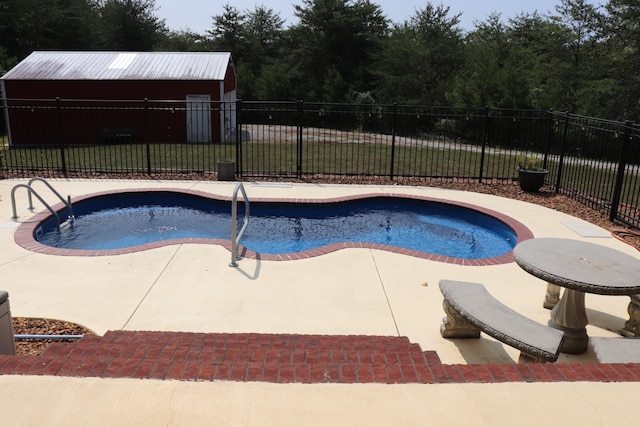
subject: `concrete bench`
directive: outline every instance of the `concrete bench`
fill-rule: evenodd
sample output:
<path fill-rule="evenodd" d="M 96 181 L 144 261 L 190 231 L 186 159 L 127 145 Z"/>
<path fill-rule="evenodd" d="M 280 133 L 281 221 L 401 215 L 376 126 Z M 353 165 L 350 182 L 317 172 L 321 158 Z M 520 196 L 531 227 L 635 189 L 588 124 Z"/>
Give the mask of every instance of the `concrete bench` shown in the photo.
<path fill-rule="evenodd" d="M 12 324 L 12 320 L 8 295 L 7 291 L 0 291 L 0 354 L 15 355 L 16 351 Z"/>
<path fill-rule="evenodd" d="M 564 339 L 564 332 L 536 322 L 514 311 L 491 296 L 483 284 L 448 280 L 441 280 L 439 284 L 444 298 L 443 306 L 446 314 L 441 327 L 441 335 L 445 338 L 479 338 L 481 331 L 503 343 L 522 351 L 518 363 L 545 362 L 555 362 L 559 356 L 561 345 Z"/>
<path fill-rule="evenodd" d="M 107 128 L 102 130 L 102 143 L 106 145 L 119 144 L 130 144 L 135 142 L 136 136 L 136 130 L 131 128 Z"/>
<path fill-rule="evenodd" d="M 621 332 L 623 336 L 630 337 L 640 337 L 640 294 L 632 295 L 628 306 L 629 320 L 626 321 L 624 326 Z"/>
<path fill-rule="evenodd" d="M 592 337 L 590 340 L 597 358 L 600 363 L 640 363 L 640 339 L 636 338 L 595 337 Z"/>

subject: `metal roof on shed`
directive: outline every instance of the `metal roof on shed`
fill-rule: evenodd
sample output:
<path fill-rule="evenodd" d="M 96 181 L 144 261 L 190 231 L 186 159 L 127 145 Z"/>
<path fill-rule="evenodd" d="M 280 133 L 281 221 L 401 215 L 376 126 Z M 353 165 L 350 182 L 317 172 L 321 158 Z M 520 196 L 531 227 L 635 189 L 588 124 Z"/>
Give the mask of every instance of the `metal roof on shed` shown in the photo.
<path fill-rule="evenodd" d="M 228 65 L 231 60 L 231 54 L 227 52 L 68 52 L 38 51 L 31 54 L 2 77 L 3 80 L 218 80 L 224 80 Z"/>

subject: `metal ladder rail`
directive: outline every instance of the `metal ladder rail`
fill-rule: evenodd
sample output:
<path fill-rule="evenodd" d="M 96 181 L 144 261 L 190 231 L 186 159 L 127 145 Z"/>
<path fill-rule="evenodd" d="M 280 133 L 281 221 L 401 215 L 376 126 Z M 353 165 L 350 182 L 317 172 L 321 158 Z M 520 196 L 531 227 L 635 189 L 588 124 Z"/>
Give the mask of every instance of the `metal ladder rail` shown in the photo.
<path fill-rule="evenodd" d="M 18 184 L 13 187 L 11 194 L 12 207 L 13 211 L 13 215 L 12 220 L 17 220 L 18 218 L 16 207 L 15 197 L 15 193 L 18 188 L 26 188 L 30 195 L 33 193 L 40 201 L 51 213 L 57 220 L 58 228 L 60 228 L 61 222 L 58 214 L 38 193 L 31 187 L 26 184 Z"/>
<path fill-rule="evenodd" d="M 237 267 L 238 253 L 238 245 L 249 223 L 250 203 L 243 185 L 240 181 L 236 186 L 233 193 L 232 202 L 232 213 L 231 238 L 232 246 L 230 267 Z M 239 233 L 237 233 L 237 206 L 238 192 L 241 191 L 245 202 L 245 210 L 243 224 Z"/>
<path fill-rule="evenodd" d="M 29 181 L 27 185 L 32 188 L 32 182 L 38 181 L 44 183 L 53 193 L 60 200 L 65 204 L 67 208 L 69 213 L 67 218 L 73 220 L 74 216 L 70 195 L 66 201 L 58 192 L 57 192 L 47 180 L 41 177 L 34 177 Z M 31 192 L 29 192 L 28 195 L 29 205 L 29 209 L 32 210 L 34 209 L 32 201 Z"/>
<path fill-rule="evenodd" d="M 63 203 L 68 208 L 68 219 L 73 221 L 74 217 L 70 195 L 67 201 L 52 187 L 50 183 L 43 178 L 39 177 L 34 177 L 26 184 L 16 184 L 12 190 L 11 195 L 13 214 L 12 220 L 18 220 L 15 197 L 15 193 L 18 188 L 27 188 L 28 194 L 29 210 L 34 210 L 32 195 L 35 195 L 38 199 L 50 212 L 56 219 L 59 230 L 61 223 L 59 215 L 40 195 L 33 187 L 32 184 L 37 181 L 43 182 Z"/>

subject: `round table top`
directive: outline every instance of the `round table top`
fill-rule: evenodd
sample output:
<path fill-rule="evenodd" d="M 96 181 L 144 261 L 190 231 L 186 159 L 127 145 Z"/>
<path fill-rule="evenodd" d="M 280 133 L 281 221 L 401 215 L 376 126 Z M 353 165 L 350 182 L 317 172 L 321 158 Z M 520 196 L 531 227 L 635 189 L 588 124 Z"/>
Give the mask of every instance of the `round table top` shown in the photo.
<path fill-rule="evenodd" d="M 514 249 L 513 253 L 516 263 L 527 272 L 548 282 L 564 287 L 584 292 L 606 295 L 632 295 L 640 293 L 640 259 L 611 248 L 583 241 L 555 238 L 536 238 L 519 243 Z"/>

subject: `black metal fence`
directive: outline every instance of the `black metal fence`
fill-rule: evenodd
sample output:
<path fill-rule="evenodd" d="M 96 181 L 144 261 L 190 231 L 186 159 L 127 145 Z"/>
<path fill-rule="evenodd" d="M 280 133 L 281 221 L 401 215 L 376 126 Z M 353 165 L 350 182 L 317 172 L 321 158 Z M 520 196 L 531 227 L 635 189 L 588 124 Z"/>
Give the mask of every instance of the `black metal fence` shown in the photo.
<path fill-rule="evenodd" d="M 517 178 L 517 165 L 522 156 L 538 158 L 548 170 L 547 183 L 556 190 L 608 214 L 611 219 L 640 229 L 640 144 L 640 125 L 548 111 L 385 105 L 365 105 L 298 102 L 249 102 L 192 104 L 182 101 L 158 101 L 146 100 L 114 101 L 9 99 L 5 101 L 0 122 L 0 172 L 17 176 L 49 175 L 82 176 L 124 174 L 216 176 L 218 161 L 234 161 L 239 178 L 303 178 L 377 177 L 399 181 L 416 178 L 485 181 L 513 180 Z"/>

